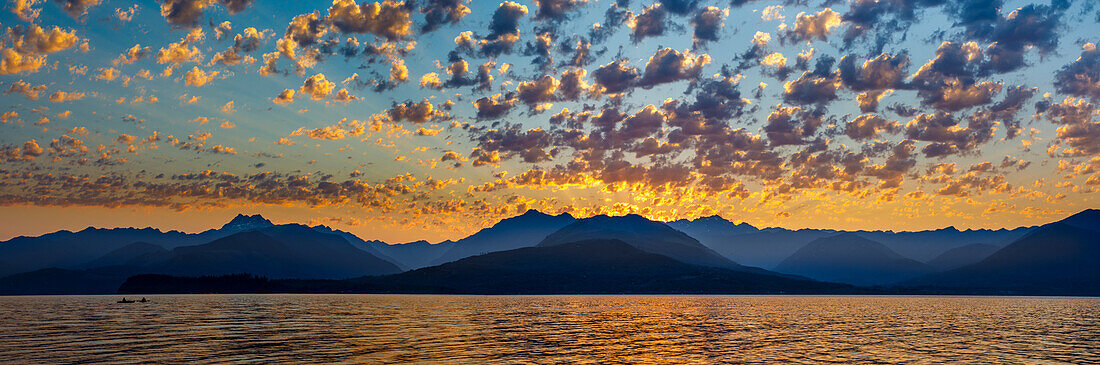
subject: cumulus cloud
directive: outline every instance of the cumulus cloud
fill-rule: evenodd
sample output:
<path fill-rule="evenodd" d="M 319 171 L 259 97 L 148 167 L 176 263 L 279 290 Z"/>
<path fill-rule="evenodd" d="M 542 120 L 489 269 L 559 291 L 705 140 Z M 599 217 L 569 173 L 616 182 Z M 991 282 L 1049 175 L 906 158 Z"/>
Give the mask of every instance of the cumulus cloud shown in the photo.
<path fill-rule="evenodd" d="M 192 27 L 199 25 L 199 21 L 202 19 L 205 9 L 214 4 L 221 4 L 231 14 L 236 14 L 246 10 L 248 6 L 252 4 L 252 0 L 162 0 L 160 7 L 161 15 L 171 24 L 179 26 Z"/>
<path fill-rule="evenodd" d="M 705 54 L 697 56 L 687 51 L 682 52 L 669 48 L 662 48 L 648 59 L 638 85 L 642 87 L 651 87 L 655 85 L 683 80 L 690 80 L 698 78 L 703 67 L 711 61 L 710 56 Z"/>
<path fill-rule="evenodd" d="M 404 3 L 387 0 L 380 2 L 365 2 L 357 5 L 354 0 L 334 0 L 324 20 L 331 23 L 336 30 L 345 33 L 368 33 L 387 40 L 395 40 L 408 37 L 412 31 L 411 11 Z"/>
<path fill-rule="evenodd" d="M 5 95 L 13 93 L 21 94 L 31 100 L 38 100 L 42 93 L 47 89 L 46 85 L 36 85 L 21 81 L 12 82 L 8 89 L 4 93 Z"/>
<path fill-rule="evenodd" d="M 799 107 L 780 107 L 772 112 L 767 119 L 764 129 L 771 143 L 776 146 L 805 144 L 809 142 L 807 138 L 812 137 L 823 122 L 823 112 L 815 110 L 804 110 Z"/>
<path fill-rule="evenodd" d="M 86 14 L 87 14 L 88 9 L 99 4 L 101 0 L 55 0 L 61 7 L 64 12 L 74 18 L 78 18 Z"/>
<path fill-rule="evenodd" d="M 723 10 L 712 6 L 708 6 L 697 13 L 692 19 L 691 23 L 694 27 L 693 34 L 693 47 L 697 48 L 708 42 L 717 41 L 720 37 L 719 33 L 724 25 L 724 20 L 728 15 L 728 10 Z"/>
<path fill-rule="evenodd" d="M 1047 152 L 1054 156 L 1093 156 L 1100 155 L 1100 123 L 1097 119 L 1100 112 L 1092 103 L 1080 98 L 1070 97 L 1056 103 L 1044 103 L 1038 106 L 1039 110 L 1046 119 L 1059 126 L 1055 132 L 1062 149 L 1060 152 L 1055 148 Z"/>
<path fill-rule="evenodd" d="M 74 30 L 67 31 L 57 27 L 52 28 L 48 30 L 33 24 L 28 26 L 18 26 L 7 29 L 7 34 L 0 47 L 0 74 L 31 73 L 36 72 L 46 63 L 47 55 L 74 47 L 80 39 L 76 35 Z"/>
<path fill-rule="evenodd" d="M 276 97 L 272 99 L 272 102 L 282 105 L 288 104 L 294 101 L 295 94 L 295 90 L 291 89 L 285 89 L 276 96 Z"/>
<path fill-rule="evenodd" d="M 335 90 L 336 84 L 333 82 L 327 80 L 324 74 L 319 73 L 305 80 L 300 88 L 300 95 L 308 95 L 313 100 L 322 100 L 326 98 Z"/>
<path fill-rule="evenodd" d="M 1088 43 L 1084 48 L 1080 56 L 1074 61 L 1058 70 L 1055 74 L 1055 86 L 1058 92 L 1070 95 L 1082 97 L 1088 97 L 1096 101 L 1100 101 L 1100 52 L 1094 44 Z"/>
<path fill-rule="evenodd" d="M 82 92 L 73 92 L 57 91 L 49 96 L 49 101 L 56 103 L 79 100 L 83 99 L 87 95 Z"/>
<path fill-rule="evenodd" d="M 470 8 L 466 6 L 466 0 L 426 0 L 420 8 L 420 12 L 424 14 L 425 21 L 421 29 L 424 32 L 430 32 L 435 30 L 444 25 L 451 24 L 457 24 L 460 20 L 471 12 Z"/>
<path fill-rule="evenodd" d="M 837 91 L 841 84 L 841 80 L 833 75 L 821 75 L 815 72 L 805 71 L 798 79 L 787 82 L 784 86 L 783 99 L 787 102 L 800 105 L 821 104 L 835 100 L 837 97 Z"/>
<path fill-rule="evenodd" d="M 184 75 L 185 85 L 200 87 L 204 86 L 215 79 L 219 77 L 220 71 L 206 71 L 195 66 Z"/>
<path fill-rule="evenodd" d="M 476 115 L 478 119 L 486 119 L 488 120 L 501 118 L 507 114 L 515 104 L 517 100 L 513 94 L 504 95 L 500 93 L 477 99 L 473 104 L 477 111 Z"/>
<path fill-rule="evenodd" d="M 667 27 L 667 11 L 662 2 L 657 2 L 643 9 L 641 14 L 632 17 L 626 22 L 631 30 L 631 37 L 636 43 L 648 37 L 654 37 L 663 35 Z"/>
<path fill-rule="evenodd" d="M 896 133 L 900 128 L 900 124 L 896 121 L 889 121 L 880 116 L 872 114 L 863 114 L 845 124 L 844 134 L 854 140 L 859 141 L 877 138 L 883 133 Z"/>
<path fill-rule="evenodd" d="M 410 101 L 402 103 L 394 103 L 391 107 L 385 114 L 394 122 L 408 122 L 417 124 L 421 124 L 432 120 L 446 116 L 446 112 L 438 110 L 429 100 L 425 99 L 419 102 L 414 102 Z"/>
<path fill-rule="evenodd" d="M 814 14 L 799 13 L 792 27 L 785 34 L 786 39 L 797 42 L 802 41 L 810 41 L 814 39 L 825 41 L 827 37 L 833 29 L 841 25 L 842 20 L 838 13 L 828 8 L 826 8 Z"/>
<path fill-rule="evenodd" d="M 183 39 L 160 49 L 157 54 L 157 62 L 161 64 L 169 64 L 173 66 L 177 66 L 182 63 L 193 62 L 197 63 L 202 61 L 204 57 L 201 50 L 195 45 L 201 44 L 205 38 L 205 34 L 201 29 L 197 28 L 191 30 Z"/>
<path fill-rule="evenodd" d="M 560 21 L 565 19 L 568 14 L 586 4 L 588 0 L 536 0 L 534 1 L 538 8 L 535 15 L 535 19 L 540 19 Z"/>
<path fill-rule="evenodd" d="M 544 75 L 537 80 L 529 82 L 522 82 L 518 84 L 516 89 L 517 99 L 533 108 L 537 105 L 555 100 L 555 95 L 560 85 L 559 81 L 551 75 Z"/>
<path fill-rule="evenodd" d="M 633 87 L 640 76 L 638 69 L 627 65 L 627 61 L 619 60 L 607 64 L 596 69 L 593 73 L 593 77 L 601 93 L 607 93 L 612 94 L 624 92 Z"/>

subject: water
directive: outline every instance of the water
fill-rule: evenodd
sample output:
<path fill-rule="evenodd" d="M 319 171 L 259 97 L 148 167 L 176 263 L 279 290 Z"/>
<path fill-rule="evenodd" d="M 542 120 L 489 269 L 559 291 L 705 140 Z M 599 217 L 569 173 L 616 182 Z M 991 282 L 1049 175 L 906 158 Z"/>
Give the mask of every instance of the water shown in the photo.
<path fill-rule="evenodd" d="M 940 297 L 685 296 L 497 296 L 313 295 L 182 295 L 150 297 L 151 303 L 117 304 L 115 296 L 0 297 L 0 363 L 37 363 L 148 362 L 189 363 L 484 363 L 667 362 L 682 363 L 750 362 L 755 363 L 1100 363 L 1100 299 L 1062 298 Z"/>

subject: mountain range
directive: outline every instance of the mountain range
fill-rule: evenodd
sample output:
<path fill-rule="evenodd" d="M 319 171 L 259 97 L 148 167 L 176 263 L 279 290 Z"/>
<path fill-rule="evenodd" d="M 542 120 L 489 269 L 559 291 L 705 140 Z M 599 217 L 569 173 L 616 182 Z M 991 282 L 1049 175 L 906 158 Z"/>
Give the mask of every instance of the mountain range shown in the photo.
<path fill-rule="evenodd" d="M 155 285 L 198 291 L 206 285 L 227 285 L 238 290 L 259 284 L 251 291 L 307 291 L 506 294 L 511 293 L 688 293 L 869 292 L 892 293 L 1100 294 L 1100 280 L 1092 263 L 1100 258 L 1095 232 L 1100 225 L 1100 210 L 1087 210 L 1045 226 L 994 230 L 959 230 L 952 228 L 914 232 L 761 229 L 715 216 L 662 223 L 636 215 L 575 218 L 568 214 L 551 215 L 532 210 L 504 220 L 463 239 L 432 244 L 425 241 L 393 244 L 362 238 L 330 227 L 274 223 L 258 215 L 239 215 L 220 228 L 192 234 L 148 228 L 87 229 L 77 232 L 61 231 L 36 237 L 18 237 L 0 244 L 0 294 L 79 294 L 116 292 L 120 287 L 156 291 Z"/>

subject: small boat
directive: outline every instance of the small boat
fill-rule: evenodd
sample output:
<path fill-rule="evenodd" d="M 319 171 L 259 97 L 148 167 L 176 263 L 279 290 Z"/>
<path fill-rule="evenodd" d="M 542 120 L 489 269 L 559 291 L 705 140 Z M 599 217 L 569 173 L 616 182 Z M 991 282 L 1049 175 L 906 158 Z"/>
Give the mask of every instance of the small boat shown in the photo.
<path fill-rule="evenodd" d="M 124 299 L 117 301 L 117 303 L 135 303 L 135 300 L 127 300 L 126 298 L 122 298 Z"/>
<path fill-rule="evenodd" d="M 149 300 L 147 300 L 144 296 L 142 299 L 137 302 L 144 303 L 149 302 Z"/>

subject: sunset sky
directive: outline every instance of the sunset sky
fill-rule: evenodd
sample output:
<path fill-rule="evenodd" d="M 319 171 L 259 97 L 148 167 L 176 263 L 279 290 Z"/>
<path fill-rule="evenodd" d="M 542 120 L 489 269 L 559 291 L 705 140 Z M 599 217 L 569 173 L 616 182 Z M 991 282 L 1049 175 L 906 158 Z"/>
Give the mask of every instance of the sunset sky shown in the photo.
<path fill-rule="evenodd" d="M 424 0 L 402 2 L 199 0 L 125 2 L 114 0 L 4 0 L 0 54 L 0 239 L 83 227 L 147 226 L 195 232 L 220 225 L 238 213 L 260 213 L 277 222 L 323 224 L 387 242 L 460 238 L 498 220 L 530 209 L 581 216 L 634 213 L 661 220 L 717 215 L 762 227 L 917 230 L 946 227 L 997 228 L 1045 223 L 1097 204 L 1100 174 L 1100 8 L 1092 1 L 913 0 L 663 1 L 558 0 L 527 2 Z"/>

